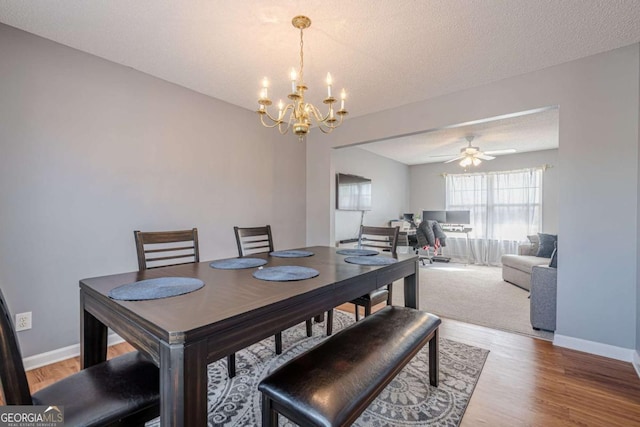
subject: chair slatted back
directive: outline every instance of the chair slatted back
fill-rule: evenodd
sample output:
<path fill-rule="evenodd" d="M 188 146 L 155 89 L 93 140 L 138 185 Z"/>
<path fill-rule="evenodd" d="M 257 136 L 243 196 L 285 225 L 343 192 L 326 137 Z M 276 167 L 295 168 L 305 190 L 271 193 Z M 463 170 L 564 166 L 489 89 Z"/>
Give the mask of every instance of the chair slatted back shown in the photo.
<path fill-rule="evenodd" d="M 199 249 L 197 227 L 191 230 L 148 232 L 134 231 L 139 268 L 141 270 L 166 266 L 199 262 Z M 182 262 L 173 262 L 178 260 Z"/>
<path fill-rule="evenodd" d="M 238 250 L 238 254 L 242 257 L 247 255 L 274 251 L 274 247 L 270 224 L 262 227 L 250 227 L 242 228 L 235 226 L 234 229 Z"/>
<path fill-rule="evenodd" d="M 5 404 L 10 405 L 31 405 L 33 404 L 17 338 L 9 310 L 1 290 L 0 291 L 0 383 L 4 396 Z"/>
<path fill-rule="evenodd" d="M 398 243 L 399 227 L 381 227 L 361 226 L 359 238 L 359 246 L 362 247 L 391 252 L 393 254 L 395 254 Z"/>

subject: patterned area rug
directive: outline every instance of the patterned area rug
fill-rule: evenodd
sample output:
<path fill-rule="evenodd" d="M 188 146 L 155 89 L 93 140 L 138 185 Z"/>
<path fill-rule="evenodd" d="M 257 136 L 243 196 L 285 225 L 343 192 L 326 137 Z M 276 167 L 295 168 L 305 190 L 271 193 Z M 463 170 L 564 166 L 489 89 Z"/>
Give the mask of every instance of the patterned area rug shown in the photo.
<path fill-rule="evenodd" d="M 417 355 L 386 388 L 353 425 L 361 427 L 396 426 L 459 426 L 488 354 L 487 350 L 440 338 L 440 383 L 438 388 L 430 386 L 428 375 L 428 344 Z M 273 337 L 236 353 L 237 376 L 230 380 L 227 375 L 226 361 L 222 360 L 209 365 L 208 375 L 209 383 L 208 405 L 210 426 L 259 426 L 261 422 L 261 397 L 256 388 L 260 380 L 286 361 L 311 348 L 326 338 L 324 323 L 314 324 L 314 336 L 306 338 L 304 322 L 283 332 L 283 354 L 275 355 Z M 337 310 L 334 316 L 334 333 L 354 322 L 353 316 Z M 289 421 L 280 415 L 280 426 L 295 426 Z M 160 425 L 156 419 L 146 425 L 155 427 Z"/>

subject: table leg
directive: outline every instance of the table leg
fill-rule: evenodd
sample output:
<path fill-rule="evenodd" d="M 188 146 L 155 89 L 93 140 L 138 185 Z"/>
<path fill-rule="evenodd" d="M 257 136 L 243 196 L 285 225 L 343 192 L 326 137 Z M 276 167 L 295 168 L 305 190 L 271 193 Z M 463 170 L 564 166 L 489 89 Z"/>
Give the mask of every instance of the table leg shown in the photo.
<path fill-rule="evenodd" d="M 201 342 L 185 347 L 181 345 L 169 345 L 161 342 L 160 355 L 160 419 L 162 427 L 195 426 L 207 426 L 207 399 L 208 385 L 206 356 L 206 342 Z"/>
<path fill-rule="evenodd" d="M 436 329 L 432 338 L 429 342 L 429 372 L 430 384 L 437 388 L 439 381 L 439 331 L 440 330 Z"/>
<path fill-rule="evenodd" d="M 419 309 L 419 270 L 418 260 L 416 260 L 415 265 L 415 273 L 404 278 L 404 288 L 405 306 L 408 307 Z"/>
<path fill-rule="evenodd" d="M 85 302 L 85 293 L 80 289 L 80 346 L 81 356 L 80 354 L 81 369 L 87 368 L 105 361 L 107 354 L 107 339 L 108 327 L 90 313 L 84 310 Z"/>
<path fill-rule="evenodd" d="M 466 232 L 465 234 L 466 238 L 466 242 L 467 258 L 467 262 L 469 266 L 471 263 L 471 254 L 470 241 L 468 235 L 470 233 Z"/>

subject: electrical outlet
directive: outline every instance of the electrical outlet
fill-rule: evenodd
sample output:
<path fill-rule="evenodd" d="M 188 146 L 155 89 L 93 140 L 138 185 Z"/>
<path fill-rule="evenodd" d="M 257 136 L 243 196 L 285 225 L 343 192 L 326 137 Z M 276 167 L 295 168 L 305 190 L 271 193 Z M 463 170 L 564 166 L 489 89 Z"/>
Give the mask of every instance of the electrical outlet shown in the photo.
<path fill-rule="evenodd" d="M 25 313 L 20 313 L 16 314 L 16 322 L 15 326 L 17 332 L 18 331 L 28 330 L 32 328 L 32 312 L 23 312 Z"/>

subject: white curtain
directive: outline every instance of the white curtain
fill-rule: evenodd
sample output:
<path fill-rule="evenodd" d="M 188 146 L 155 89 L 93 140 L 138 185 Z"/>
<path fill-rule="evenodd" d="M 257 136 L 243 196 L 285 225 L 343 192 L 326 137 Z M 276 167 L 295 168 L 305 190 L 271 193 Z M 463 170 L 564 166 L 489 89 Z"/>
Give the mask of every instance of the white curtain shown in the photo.
<path fill-rule="evenodd" d="M 500 265 L 501 256 L 506 253 L 517 253 L 517 245 L 527 240 L 525 236 L 541 232 L 542 220 L 542 187 L 543 167 L 522 170 L 469 174 L 452 174 L 446 176 L 446 210 L 470 210 L 472 232 L 469 233 L 471 256 L 472 262 L 491 265 Z M 449 236 L 447 240 L 448 251 L 457 254 L 464 254 L 466 250 L 464 238 Z"/>

